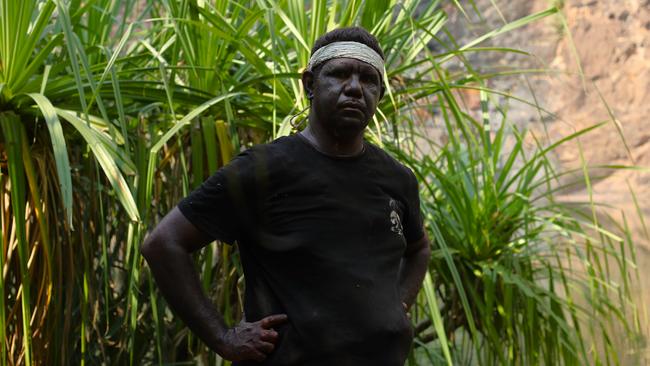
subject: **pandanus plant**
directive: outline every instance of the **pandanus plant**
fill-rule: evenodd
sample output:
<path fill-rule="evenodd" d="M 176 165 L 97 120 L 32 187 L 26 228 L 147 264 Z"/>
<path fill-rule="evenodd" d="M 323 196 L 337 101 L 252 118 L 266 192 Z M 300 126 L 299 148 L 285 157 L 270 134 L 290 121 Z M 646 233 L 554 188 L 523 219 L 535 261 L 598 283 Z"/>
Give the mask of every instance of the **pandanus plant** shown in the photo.
<path fill-rule="evenodd" d="M 418 334 L 408 364 L 572 364 L 620 362 L 615 340 L 606 333 L 609 325 L 621 326 L 625 339 L 638 333 L 638 312 L 631 306 L 630 275 L 634 262 L 630 237 L 605 230 L 584 208 L 557 204 L 553 199 L 557 175 L 548 157 L 555 145 L 538 144 L 531 152 L 522 148 L 525 133 L 512 129 L 505 114 L 500 129 L 488 130 L 494 121 L 478 122 L 457 103 L 458 90 L 480 90 L 484 116 L 490 116 L 489 103 L 499 110 L 498 97 L 514 97 L 486 86 L 498 73 L 483 74 L 465 58 L 469 52 L 523 52 L 484 45 L 489 39 L 557 13 L 556 7 L 514 20 L 461 45 L 445 27 L 447 9 L 454 7 L 469 19 L 471 14 L 456 1 L 218 0 L 25 0 L 0 0 L 0 265 L 0 364 L 105 364 L 178 363 L 229 364 L 203 346 L 166 307 L 137 251 L 147 231 L 180 199 L 243 148 L 294 132 L 290 118 L 309 105 L 298 79 L 316 37 L 335 27 L 361 25 L 377 36 L 386 53 L 386 94 L 366 136 L 412 167 L 420 179 L 423 211 L 435 254 L 412 316 Z M 217 243 L 202 250 L 195 258 L 205 288 L 230 325 L 242 317 L 242 273 L 235 248 Z M 442 123 L 448 143 L 439 145 L 421 129 L 434 121 Z M 609 277 L 609 261 L 615 262 L 623 284 L 617 287 Z M 432 43 L 442 52 L 432 54 Z M 588 290 L 579 298 L 576 289 Z"/>
<path fill-rule="evenodd" d="M 71 239 L 71 232 L 76 226 L 72 176 L 79 168 L 71 167 L 72 156 L 86 153 L 77 143 L 80 139 L 86 143 L 120 200 L 131 220 L 138 220 L 132 195 L 123 174 L 132 172 L 133 162 L 116 146 L 123 137 L 104 120 L 89 115 L 91 100 L 104 109 L 100 96 L 89 98 L 83 93 L 97 93 L 97 80 L 81 47 L 79 38 L 73 31 L 69 4 L 62 2 L 1 0 L 0 5 L 0 121 L 3 163 L 0 184 L 2 191 L 10 194 L 9 201 L 2 195 L 2 230 L 0 258 L 4 270 L 0 285 L 0 348 L 2 362 L 31 364 L 52 361 L 58 353 L 63 358 L 67 336 L 57 337 L 69 329 L 74 305 L 71 298 L 64 302 L 65 287 L 74 284 L 75 274 L 62 270 L 77 259 L 67 256 L 75 251 L 61 245 Z"/>

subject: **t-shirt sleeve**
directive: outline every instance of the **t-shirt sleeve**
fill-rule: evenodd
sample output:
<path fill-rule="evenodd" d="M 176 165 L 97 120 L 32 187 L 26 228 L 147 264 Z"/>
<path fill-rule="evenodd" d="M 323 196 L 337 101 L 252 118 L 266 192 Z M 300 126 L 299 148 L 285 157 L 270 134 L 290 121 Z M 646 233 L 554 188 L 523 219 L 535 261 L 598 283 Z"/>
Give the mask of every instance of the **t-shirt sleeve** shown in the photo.
<path fill-rule="evenodd" d="M 407 200 L 407 210 L 406 221 L 404 227 L 404 233 L 407 243 L 412 243 L 422 238 L 424 234 L 423 224 L 423 220 L 420 207 L 420 200 L 419 195 L 418 182 L 415 176 L 411 170 L 407 168 L 408 174 L 408 179 L 406 196 Z"/>
<path fill-rule="evenodd" d="M 239 155 L 229 163 L 220 169 L 205 181 L 195 190 L 179 202 L 178 207 L 182 214 L 201 231 L 213 239 L 229 243 L 241 238 L 245 228 L 250 225 L 255 216 L 255 209 L 254 204 L 257 199 L 256 164 L 255 154 L 253 150 L 247 150 Z"/>

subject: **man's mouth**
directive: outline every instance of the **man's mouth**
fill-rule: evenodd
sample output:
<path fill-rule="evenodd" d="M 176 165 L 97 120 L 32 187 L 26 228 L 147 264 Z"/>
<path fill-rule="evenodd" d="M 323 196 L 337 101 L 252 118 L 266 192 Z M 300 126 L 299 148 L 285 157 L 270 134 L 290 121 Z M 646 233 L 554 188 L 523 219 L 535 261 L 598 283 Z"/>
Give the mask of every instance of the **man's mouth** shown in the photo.
<path fill-rule="evenodd" d="M 343 115 L 354 116 L 355 118 L 359 117 L 361 118 L 365 118 L 365 116 L 364 112 L 360 109 L 356 107 L 345 107 L 340 110 L 342 114 Z"/>
<path fill-rule="evenodd" d="M 361 110 L 363 110 L 363 106 L 361 103 L 355 102 L 344 102 L 338 105 L 341 108 L 353 108 Z"/>
<path fill-rule="evenodd" d="M 362 105 L 358 103 L 347 102 L 339 105 L 339 109 L 343 112 L 350 113 L 354 113 L 358 114 L 365 115 L 363 106 Z"/>

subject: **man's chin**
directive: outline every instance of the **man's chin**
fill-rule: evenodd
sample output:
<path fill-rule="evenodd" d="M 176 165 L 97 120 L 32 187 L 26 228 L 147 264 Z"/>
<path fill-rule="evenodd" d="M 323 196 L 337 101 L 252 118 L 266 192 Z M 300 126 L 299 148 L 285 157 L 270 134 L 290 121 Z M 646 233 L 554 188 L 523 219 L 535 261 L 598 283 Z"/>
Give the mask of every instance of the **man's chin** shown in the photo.
<path fill-rule="evenodd" d="M 335 133 L 340 137 L 347 136 L 352 137 L 362 133 L 367 126 L 369 121 L 365 120 L 361 120 L 356 118 L 343 117 L 339 118 L 335 126 Z"/>

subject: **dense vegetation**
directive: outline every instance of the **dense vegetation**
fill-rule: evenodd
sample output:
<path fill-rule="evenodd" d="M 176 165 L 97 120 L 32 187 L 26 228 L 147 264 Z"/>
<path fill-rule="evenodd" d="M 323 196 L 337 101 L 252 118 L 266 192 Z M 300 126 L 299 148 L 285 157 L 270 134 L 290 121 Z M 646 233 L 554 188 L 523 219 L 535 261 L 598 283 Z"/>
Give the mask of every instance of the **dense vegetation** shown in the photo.
<path fill-rule="evenodd" d="M 559 204 L 553 199 L 566 185 L 591 185 L 590 166 L 575 172 L 558 172 L 550 157 L 555 147 L 599 127 L 600 123 L 555 142 L 514 126 L 507 113 L 506 103 L 530 103 L 542 116 L 548 113 L 537 104 L 488 88 L 488 79 L 502 76 L 469 63 L 465 55 L 474 52 L 520 52 L 509 49 L 484 46 L 492 38 L 548 16 L 560 16 L 556 7 L 512 22 L 461 45 L 445 27 L 447 8 L 480 17 L 472 0 L 465 6 L 455 1 L 421 1 L 173 0 L 0 0 L 0 265 L 0 364 L 50 365 L 89 364 L 228 364 L 202 345 L 165 306 L 137 249 L 148 231 L 181 198 L 242 149 L 295 131 L 290 118 L 308 105 L 298 77 L 316 37 L 337 26 L 362 25 L 378 37 L 387 55 L 387 93 L 366 137 L 409 165 L 420 179 L 423 207 L 434 253 L 421 295 L 411 314 L 417 334 L 409 365 L 616 364 L 633 361 L 641 323 L 630 288 L 635 278 L 634 246 L 625 224 L 597 214 L 597 203 Z M 195 256 L 205 289 L 231 325 L 240 319 L 243 281 L 236 248 L 216 243 Z M 457 98 L 464 89 L 480 94 L 481 112 L 478 116 L 462 107 Z M 432 126 L 443 132 L 445 142 L 431 136 Z"/>

